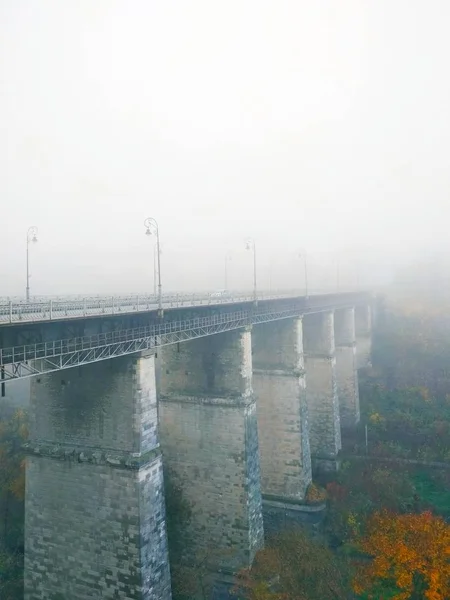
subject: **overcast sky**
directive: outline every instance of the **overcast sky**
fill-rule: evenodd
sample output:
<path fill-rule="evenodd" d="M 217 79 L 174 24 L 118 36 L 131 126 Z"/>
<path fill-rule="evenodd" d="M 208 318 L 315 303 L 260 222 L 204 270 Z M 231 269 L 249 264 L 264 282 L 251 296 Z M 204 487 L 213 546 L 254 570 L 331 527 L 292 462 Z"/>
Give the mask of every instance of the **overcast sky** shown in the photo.
<path fill-rule="evenodd" d="M 153 215 L 160 224 L 163 284 L 166 289 L 212 289 L 224 287 L 224 255 L 230 252 L 229 287 L 252 287 L 252 254 L 244 250 L 244 238 L 256 238 L 259 286 L 292 287 L 302 284 L 299 250 L 308 249 L 312 271 L 328 263 L 329 278 L 334 277 L 333 256 L 338 256 L 350 281 L 358 256 L 367 280 L 373 271 L 437 247 L 447 247 L 450 199 L 449 34 L 450 2 L 444 0 L 0 0 L 0 295 L 24 294 L 26 229 L 31 224 L 39 227 L 39 243 L 31 248 L 32 294 L 140 292 L 152 288 L 153 243 L 144 233 L 143 218 Z"/>

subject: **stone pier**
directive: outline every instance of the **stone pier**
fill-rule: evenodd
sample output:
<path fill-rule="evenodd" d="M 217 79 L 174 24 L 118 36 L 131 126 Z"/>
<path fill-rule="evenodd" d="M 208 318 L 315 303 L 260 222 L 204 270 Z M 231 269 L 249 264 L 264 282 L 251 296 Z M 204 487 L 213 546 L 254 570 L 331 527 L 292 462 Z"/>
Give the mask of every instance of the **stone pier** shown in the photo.
<path fill-rule="evenodd" d="M 307 488 L 311 481 L 311 463 L 304 369 L 302 329 L 302 320 L 297 318 L 277 321 L 255 326 L 252 333 L 253 361 L 253 384 L 257 401 L 257 410 L 259 445 L 260 449 L 262 492 L 265 500 L 300 501 L 304 500 Z"/>
<path fill-rule="evenodd" d="M 211 573 L 234 574 L 238 569 L 251 565 L 256 551 L 263 546 L 263 532 L 256 406 L 252 386 L 251 330 L 239 330 L 218 334 L 163 348 L 160 355 L 160 426 L 164 463 L 175 485 L 179 486 L 191 514 L 185 528 L 186 545 L 182 561 L 195 569 L 199 565 L 206 565 Z"/>
<path fill-rule="evenodd" d="M 27 458 L 25 510 L 25 600 L 80 600 L 104 598 L 110 600 L 170 600 L 171 596 L 166 530 L 162 463 L 158 437 L 154 355 L 142 353 L 39 376 L 33 379 L 31 394 L 29 454 Z"/>
<path fill-rule="evenodd" d="M 307 400 L 310 436 L 310 442 L 313 467 L 319 469 L 334 469 L 337 465 L 336 459 L 341 446 L 339 403 L 337 392 L 335 345 L 334 336 L 334 315 L 332 311 L 305 315 L 303 319 L 303 336 L 305 359 Z"/>
<path fill-rule="evenodd" d="M 355 321 L 357 369 L 371 367 L 371 348 L 372 326 L 372 322 L 371 305 L 357 305 L 355 308 Z"/>
<path fill-rule="evenodd" d="M 336 371 L 337 385 L 340 413 L 341 428 L 350 428 L 356 425 L 360 419 L 359 396 L 356 357 L 355 316 L 355 308 L 346 308 L 344 309 L 335 310 L 334 317 L 334 329 L 336 353 Z"/>

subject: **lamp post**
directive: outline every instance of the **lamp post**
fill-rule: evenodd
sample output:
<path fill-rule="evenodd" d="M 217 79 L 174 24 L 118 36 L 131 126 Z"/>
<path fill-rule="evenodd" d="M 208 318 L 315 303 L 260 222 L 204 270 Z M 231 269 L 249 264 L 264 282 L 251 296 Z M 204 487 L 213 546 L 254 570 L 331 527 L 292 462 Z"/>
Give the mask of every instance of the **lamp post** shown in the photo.
<path fill-rule="evenodd" d="M 308 269 L 307 258 L 307 254 L 306 250 L 302 250 L 304 251 L 299 252 L 298 256 L 299 258 L 303 258 L 304 272 L 304 293 L 305 297 L 308 297 Z"/>
<path fill-rule="evenodd" d="M 29 270 L 29 245 L 30 241 L 36 244 L 37 240 L 38 227 L 32 226 L 27 230 L 26 256 L 26 301 L 29 302 L 30 298 L 30 290 L 29 281 L 30 277 Z"/>
<path fill-rule="evenodd" d="M 256 266 L 256 249 L 255 242 L 253 238 L 248 238 L 245 243 L 246 243 L 246 250 L 251 250 L 253 253 L 253 294 L 255 305 L 257 302 L 257 289 Z"/>
<path fill-rule="evenodd" d="M 152 235 L 154 232 L 156 236 L 156 249 L 158 272 L 158 313 L 161 318 L 163 316 L 162 301 L 161 271 L 160 264 L 160 248 L 159 233 L 159 229 L 157 221 L 153 218 L 150 217 L 144 220 L 144 225 L 146 228 L 146 235 Z"/>

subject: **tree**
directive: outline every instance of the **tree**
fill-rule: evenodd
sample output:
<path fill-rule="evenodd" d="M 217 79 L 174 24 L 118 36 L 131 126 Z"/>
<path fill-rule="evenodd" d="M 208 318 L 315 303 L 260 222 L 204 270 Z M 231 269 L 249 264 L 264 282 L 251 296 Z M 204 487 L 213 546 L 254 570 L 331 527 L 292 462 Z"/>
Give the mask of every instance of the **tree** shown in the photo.
<path fill-rule="evenodd" d="M 242 570 L 238 575 L 235 591 L 240 598 L 244 597 L 250 600 L 315 600 L 319 598 L 323 600 L 343 600 L 348 598 L 349 590 L 347 572 L 344 564 L 325 546 L 310 537 L 301 527 L 285 531 L 273 538 L 264 549 L 257 553 L 253 566 L 249 569 Z"/>
<path fill-rule="evenodd" d="M 353 583 L 354 591 L 359 594 L 367 593 L 369 598 L 381 598 L 381 590 L 389 588 L 395 590 L 391 600 L 448 600 L 450 596 L 450 527 L 441 517 L 437 517 L 428 512 L 420 514 L 408 514 L 400 515 L 385 510 L 373 514 L 368 521 L 365 535 L 355 545 L 369 559 L 360 561 Z"/>

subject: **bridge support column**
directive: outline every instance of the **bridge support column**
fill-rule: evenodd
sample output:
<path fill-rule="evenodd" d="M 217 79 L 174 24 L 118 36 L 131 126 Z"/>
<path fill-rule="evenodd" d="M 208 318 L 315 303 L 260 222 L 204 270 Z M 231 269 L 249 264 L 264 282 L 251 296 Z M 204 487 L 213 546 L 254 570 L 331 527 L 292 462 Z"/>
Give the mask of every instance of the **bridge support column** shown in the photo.
<path fill-rule="evenodd" d="M 322 469 L 333 469 L 337 467 L 337 455 L 341 447 L 341 435 L 340 426 L 339 403 L 337 392 L 335 347 L 334 334 L 334 317 L 333 312 L 323 312 L 303 316 L 303 321 L 305 360 L 308 415 L 310 426 L 310 442 L 313 468 Z"/>
<path fill-rule="evenodd" d="M 222 572 L 231 575 L 239 569 L 251 565 L 256 551 L 263 546 L 263 533 L 256 406 L 252 386 L 251 330 L 222 333 L 163 348 L 161 354 L 160 381 L 160 415 L 161 439 L 165 464 L 174 484 L 181 487 L 183 498 L 187 503 L 191 514 L 182 536 L 186 543 L 185 554 L 179 560 L 193 569 L 207 567 L 210 573 Z"/>
<path fill-rule="evenodd" d="M 334 328 L 336 352 L 336 368 L 337 388 L 339 403 L 341 428 L 347 428 L 352 427 L 359 423 L 360 417 L 358 381 L 356 359 L 355 314 L 355 308 L 336 309 L 334 315 Z"/>
<path fill-rule="evenodd" d="M 371 305 L 359 305 L 355 307 L 356 348 L 357 364 L 358 369 L 370 367 L 371 365 L 371 346 L 372 322 Z"/>
<path fill-rule="evenodd" d="M 171 596 L 166 531 L 162 464 L 158 438 L 154 355 L 143 354 L 118 358 L 37 377 L 32 382 L 29 454 L 27 458 L 25 512 L 25 600 L 83 600 L 87 599 L 170 600 Z"/>
<path fill-rule="evenodd" d="M 258 434 L 260 450 L 262 491 L 265 500 L 302 501 L 305 497 L 307 488 L 311 481 L 311 464 L 304 370 L 302 327 L 302 320 L 297 318 L 277 321 L 255 326 L 252 333 L 253 359 L 253 384 L 257 401 Z"/>

